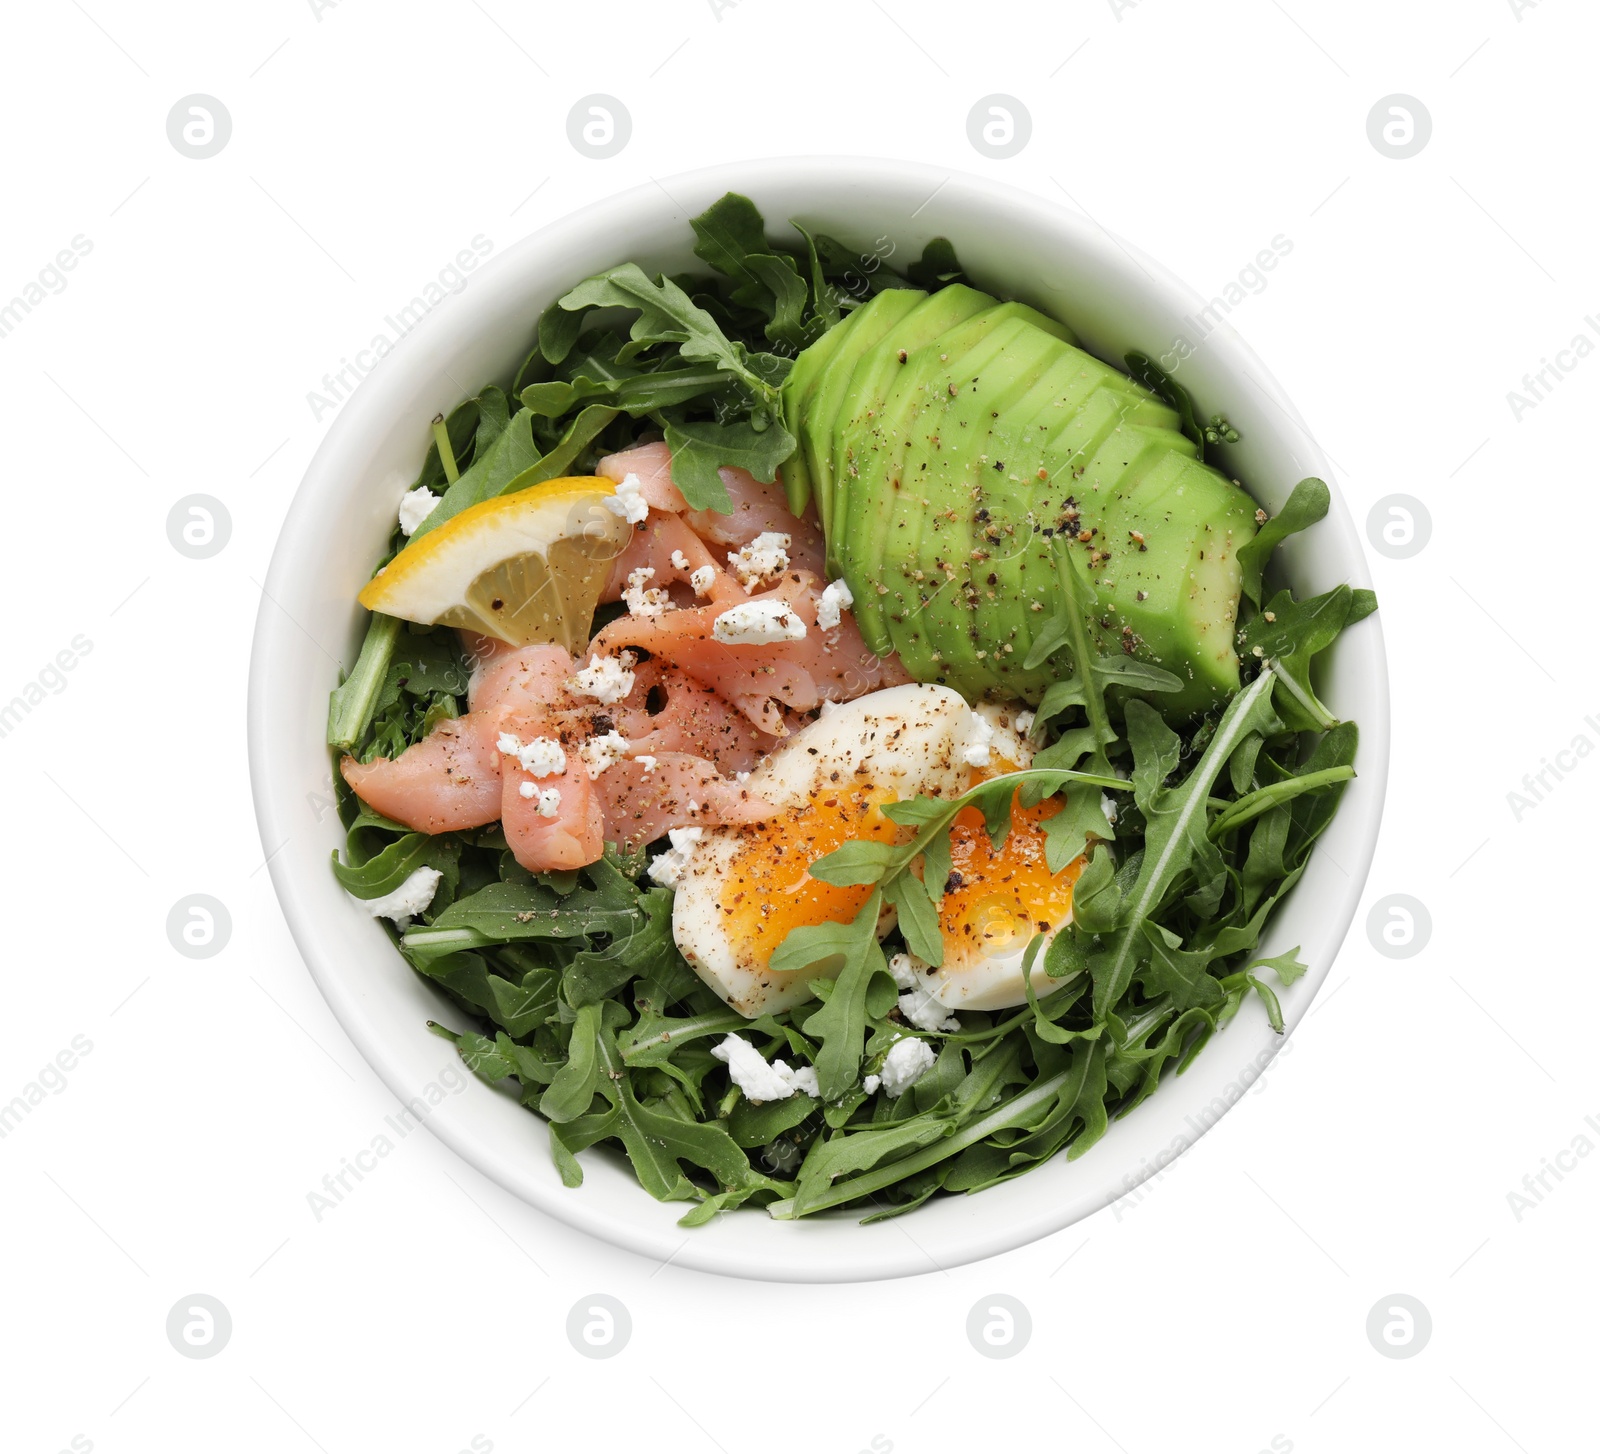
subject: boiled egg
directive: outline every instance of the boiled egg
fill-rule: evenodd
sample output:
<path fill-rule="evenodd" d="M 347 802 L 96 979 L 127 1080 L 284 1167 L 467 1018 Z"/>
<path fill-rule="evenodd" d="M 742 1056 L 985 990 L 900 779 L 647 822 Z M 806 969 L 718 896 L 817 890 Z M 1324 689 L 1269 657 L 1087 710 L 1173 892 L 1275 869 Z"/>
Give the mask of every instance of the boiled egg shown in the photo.
<path fill-rule="evenodd" d="M 1043 948 L 1071 919 L 1073 884 L 1087 861 L 1080 857 L 1053 874 L 1046 861 L 1044 823 L 1062 809 L 1053 797 L 1027 809 L 1014 796 L 1010 830 L 999 852 L 994 852 L 981 812 L 974 808 L 962 809 L 951 828 L 951 867 L 939 913 L 944 952 L 942 965 L 935 970 L 913 959 L 920 991 L 947 1009 L 998 1010 L 1026 1003 L 1022 966 L 1026 948 L 1036 934 L 1045 935 L 1032 977 L 1035 991 L 1043 995 L 1056 983 L 1042 973 Z M 978 711 L 996 722 L 990 764 L 972 769 L 973 782 L 1030 765 L 1032 750 L 999 708 L 980 707 Z"/>
<path fill-rule="evenodd" d="M 903 843 L 912 833 L 883 815 L 883 805 L 915 796 L 953 798 L 984 777 L 1025 765 L 1031 753 L 1011 714 L 994 707 L 970 708 L 957 692 L 927 684 L 886 688 L 828 710 L 756 766 L 748 788 L 779 810 L 762 824 L 702 829 L 694 840 L 675 841 L 673 937 L 688 963 L 729 1006 L 749 1017 L 787 1009 L 808 999 L 816 970 L 774 971 L 769 959 L 797 926 L 851 920 L 873 891 L 867 886 L 834 886 L 809 876 L 810 865 L 852 838 Z M 917 981 L 902 997 L 902 1011 L 917 1024 L 934 1002 L 947 1008 L 990 1009 L 1023 1002 L 1021 962 L 1028 940 L 1044 926 L 1051 934 L 1069 920 L 1075 866 L 1051 876 L 1045 863 L 1042 824 L 1053 804 L 1014 812 L 1012 831 L 999 854 L 993 852 L 979 812 L 964 809 L 951 830 L 952 869 L 939 914 L 946 955 L 938 970 L 911 959 Z M 894 925 L 888 914 L 880 922 L 880 937 Z"/>

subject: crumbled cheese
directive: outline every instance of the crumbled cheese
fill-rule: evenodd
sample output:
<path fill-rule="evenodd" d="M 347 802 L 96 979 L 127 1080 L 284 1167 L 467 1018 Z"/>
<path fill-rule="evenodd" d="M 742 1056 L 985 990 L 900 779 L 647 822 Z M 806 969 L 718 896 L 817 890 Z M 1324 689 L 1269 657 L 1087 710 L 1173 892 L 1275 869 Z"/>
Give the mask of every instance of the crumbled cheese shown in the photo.
<path fill-rule="evenodd" d="M 897 1098 L 914 1085 L 934 1065 L 936 1057 L 925 1041 L 911 1037 L 900 1037 L 891 1045 L 880 1071 L 882 1089 L 892 1098 Z"/>
<path fill-rule="evenodd" d="M 655 770 L 658 764 L 657 756 L 646 754 L 636 755 L 632 760 L 642 766 L 645 772 L 651 772 Z"/>
<path fill-rule="evenodd" d="M 524 782 L 519 787 L 519 792 L 524 798 L 531 799 L 537 797 L 536 811 L 538 816 L 548 819 L 558 816 L 561 803 L 561 792 L 555 788 L 539 789 L 531 782 Z"/>
<path fill-rule="evenodd" d="M 892 955 L 888 966 L 897 986 L 903 991 L 897 1003 L 905 1020 L 920 1029 L 932 1032 L 947 1032 L 960 1030 L 960 1023 L 935 996 L 928 977 L 931 966 L 916 956 L 906 953 Z"/>
<path fill-rule="evenodd" d="M 990 765 L 991 755 L 990 749 L 995 736 L 995 728 L 981 713 L 973 713 L 971 734 L 962 755 L 965 764 L 975 767 L 985 767 Z"/>
<path fill-rule="evenodd" d="M 688 558 L 681 549 L 676 549 L 671 552 L 670 561 L 674 568 L 680 571 L 687 572 L 689 568 Z"/>
<path fill-rule="evenodd" d="M 718 615 L 713 624 L 713 639 L 726 644 L 773 644 L 785 641 L 804 639 L 807 633 L 806 624 L 784 601 L 767 599 L 737 605 Z"/>
<path fill-rule="evenodd" d="M 880 1086 L 881 1082 L 881 1078 L 877 1075 L 869 1075 L 863 1078 L 862 1087 L 866 1094 L 870 1096 L 876 1093 Z"/>
<path fill-rule="evenodd" d="M 1036 714 L 1032 711 L 1025 711 L 1018 712 L 1014 720 L 1014 729 L 1018 735 L 1025 738 L 1030 734 L 1036 720 Z"/>
<path fill-rule="evenodd" d="M 628 472 L 617 486 L 614 494 L 601 502 L 611 513 L 631 524 L 641 523 L 648 517 L 649 506 L 644 497 L 642 483 L 636 474 Z"/>
<path fill-rule="evenodd" d="M 626 756 L 630 749 L 629 741 L 614 730 L 592 738 L 579 749 L 579 754 L 586 766 L 591 779 L 596 779 L 615 762 Z"/>
<path fill-rule="evenodd" d="M 716 575 L 716 568 L 710 564 L 695 569 L 689 576 L 690 584 L 696 595 L 703 597 L 709 593 L 714 583 Z"/>
<path fill-rule="evenodd" d="M 390 918 L 402 929 L 409 924 L 411 917 L 425 910 L 431 902 L 442 876 L 440 870 L 424 866 L 414 870 L 400 886 L 382 897 L 370 899 L 355 899 L 356 903 L 374 918 Z"/>
<path fill-rule="evenodd" d="M 853 605 L 853 595 L 845 581 L 841 579 L 829 583 L 822 592 L 817 605 L 817 625 L 824 630 L 832 630 L 840 625 L 841 611 Z"/>
<path fill-rule="evenodd" d="M 787 548 L 792 543 L 789 535 L 776 532 L 762 532 L 753 540 L 727 556 L 730 567 L 748 594 L 788 569 L 789 563 Z"/>
<path fill-rule="evenodd" d="M 668 835 L 670 846 L 668 850 L 654 858 L 649 869 L 649 876 L 654 882 L 667 887 L 676 887 L 686 866 L 695 845 L 701 841 L 705 829 L 698 827 L 669 829 Z"/>
<path fill-rule="evenodd" d="M 646 588 L 645 583 L 655 576 L 654 568 L 642 567 L 630 573 L 622 597 L 631 615 L 646 617 L 658 617 L 671 608 L 670 596 L 663 588 Z"/>
<path fill-rule="evenodd" d="M 766 1061 L 751 1043 L 736 1035 L 729 1034 L 710 1053 L 728 1066 L 730 1078 L 752 1103 L 787 1099 L 797 1092 L 813 1096 L 820 1094 L 816 1070 L 808 1066 L 791 1068 L 783 1060 Z"/>
<path fill-rule="evenodd" d="M 901 1012 L 906 1021 L 920 1029 L 931 1032 L 954 1032 L 960 1029 L 960 1021 L 938 1000 L 933 992 L 921 984 L 900 995 L 898 1003 Z"/>
<path fill-rule="evenodd" d="M 841 709 L 842 704 L 832 698 L 824 698 L 819 705 L 819 716 L 824 718 Z"/>
<path fill-rule="evenodd" d="M 399 507 L 398 518 L 401 530 L 405 536 L 410 538 L 437 506 L 441 497 L 435 495 L 425 487 L 420 486 L 411 490 L 403 497 Z"/>
<path fill-rule="evenodd" d="M 631 668 L 637 658 L 631 653 L 623 652 L 620 657 L 604 656 L 596 657 L 590 666 L 576 673 L 568 684 L 573 691 L 594 698 L 604 705 L 613 705 L 627 697 L 634 689 L 635 675 Z"/>
<path fill-rule="evenodd" d="M 746 784 L 750 780 L 751 774 L 748 770 L 735 772 L 735 781 L 740 784 Z"/>
<path fill-rule="evenodd" d="M 1108 824 L 1115 824 L 1117 817 L 1117 805 L 1109 793 L 1102 792 L 1101 805 L 1103 814 Z"/>
<path fill-rule="evenodd" d="M 920 975 L 926 972 L 930 967 L 927 962 L 907 952 L 893 954 L 888 961 L 888 968 L 896 984 L 902 991 L 911 989 L 920 983 Z"/>
<path fill-rule="evenodd" d="M 498 735 L 497 746 L 500 753 L 515 758 L 521 768 L 532 776 L 541 778 L 564 773 L 566 769 L 566 754 L 560 742 L 553 739 L 538 737 L 525 744 L 513 733 L 503 732 Z"/>

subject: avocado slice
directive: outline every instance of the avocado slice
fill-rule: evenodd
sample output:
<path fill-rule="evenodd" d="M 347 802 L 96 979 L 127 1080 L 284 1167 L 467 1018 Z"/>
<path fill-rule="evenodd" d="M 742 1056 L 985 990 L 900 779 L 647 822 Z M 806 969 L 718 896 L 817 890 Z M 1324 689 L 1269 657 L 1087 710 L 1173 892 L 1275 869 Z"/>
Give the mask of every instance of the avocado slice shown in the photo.
<path fill-rule="evenodd" d="M 1074 665 L 1064 652 L 1030 671 L 1022 665 L 1040 629 L 1060 608 L 1062 594 L 1049 539 L 1065 528 L 1098 598 L 1090 633 L 1101 651 L 1123 650 L 1176 673 L 1184 686 L 1155 702 L 1174 721 L 1203 710 L 1238 688 L 1233 636 L 1240 584 L 1237 550 L 1255 535 L 1255 502 L 1201 459 L 1173 409 L 1132 379 L 1077 347 L 1069 330 L 1022 304 L 994 302 L 975 290 L 954 286 L 932 295 L 888 289 L 846 321 L 851 331 L 802 371 L 803 354 L 785 387 L 786 419 L 792 418 L 827 537 L 829 569 L 848 580 L 864 641 L 880 655 L 894 650 L 915 679 L 945 682 L 972 699 L 993 693 L 1033 701 Z"/>
<path fill-rule="evenodd" d="M 1039 371 L 1061 344 L 1003 305 L 942 336 L 908 360 L 899 394 L 884 409 L 884 428 L 902 428 L 900 402 L 911 392 L 922 404 L 915 426 L 904 429 L 905 446 L 897 457 L 885 449 L 871 458 L 872 476 L 863 478 L 861 508 L 851 511 L 850 551 L 840 560 L 855 592 L 854 577 L 870 584 L 866 614 L 874 635 L 917 662 L 906 666 L 965 692 L 989 676 L 990 646 L 973 618 L 975 583 L 969 573 L 975 531 L 984 528 L 974 505 L 985 463 L 969 442 L 985 431 L 995 413 L 1032 392 Z"/>
<path fill-rule="evenodd" d="M 778 469 L 790 512 L 797 517 L 803 515 L 812 498 L 813 486 L 804 448 L 800 441 L 809 403 L 823 370 L 847 336 L 860 312 L 859 308 L 850 313 L 797 356 L 782 386 L 780 399 L 784 424 L 797 441 L 797 448 Z"/>
<path fill-rule="evenodd" d="M 860 468 L 865 452 L 884 450 L 893 455 L 898 445 L 891 432 L 878 428 L 888 394 L 905 368 L 909 356 L 965 320 L 995 307 L 996 299 L 964 285 L 953 284 L 922 299 L 859 356 L 840 405 L 834 428 L 833 476 L 835 530 L 827 537 L 829 574 L 838 572 L 859 512 L 843 501 L 859 493 Z M 871 490 L 861 502 L 862 511 L 872 511 L 885 502 L 872 498 Z"/>
<path fill-rule="evenodd" d="M 928 295 L 918 290 L 885 288 L 838 325 L 849 330 L 830 353 L 804 398 L 796 392 L 800 428 L 790 430 L 796 434 L 826 539 L 833 526 L 834 485 L 832 467 L 835 422 L 840 416 L 841 401 L 860 355 L 882 337 L 883 333 Z M 799 389 L 807 387 L 803 377 Z"/>

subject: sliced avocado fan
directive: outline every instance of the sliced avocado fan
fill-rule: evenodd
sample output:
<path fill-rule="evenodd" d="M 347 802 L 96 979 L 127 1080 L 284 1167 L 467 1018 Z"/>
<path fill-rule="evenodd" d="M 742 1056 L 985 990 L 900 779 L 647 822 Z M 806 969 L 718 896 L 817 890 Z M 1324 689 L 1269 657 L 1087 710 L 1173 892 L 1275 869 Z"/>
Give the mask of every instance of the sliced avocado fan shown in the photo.
<path fill-rule="evenodd" d="M 972 700 L 991 694 L 1036 703 L 1048 685 L 1075 668 L 1065 650 L 1031 669 L 1023 666 L 1035 637 L 1063 604 L 1050 538 L 1064 534 L 1098 600 L 1089 633 L 1101 652 L 1121 651 L 1175 673 L 1184 685 L 1156 702 L 1174 720 L 1205 710 L 1239 689 L 1239 665 L 1233 639 L 1241 582 L 1237 551 L 1255 535 L 1255 501 L 1200 458 L 1174 410 L 1137 382 L 1080 348 L 1066 326 L 1020 303 L 1004 303 L 962 284 L 933 293 L 884 289 L 800 355 L 784 386 L 784 419 L 801 444 L 782 472 L 792 509 L 815 501 L 826 539 L 829 574 L 845 578 L 866 645 L 879 654 L 897 653 L 914 678 L 947 684 Z"/>

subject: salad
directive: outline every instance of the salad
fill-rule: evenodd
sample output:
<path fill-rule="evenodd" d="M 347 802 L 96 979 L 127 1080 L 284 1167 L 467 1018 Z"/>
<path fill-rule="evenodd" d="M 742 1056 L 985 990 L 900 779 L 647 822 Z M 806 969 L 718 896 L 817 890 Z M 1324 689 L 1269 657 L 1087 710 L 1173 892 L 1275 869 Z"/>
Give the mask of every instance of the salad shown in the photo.
<path fill-rule="evenodd" d="M 685 1226 L 744 1205 L 786 1220 L 837 1209 L 874 1221 L 1024 1174 L 1059 1153 L 1075 1158 L 1192 1059 L 1252 996 L 1282 1033 L 1275 990 L 1306 971 L 1295 951 L 1264 959 L 1256 949 L 1352 778 L 1358 731 L 1318 699 L 1315 658 L 1377 602 L 1348 585 L 1304 601 L 1268 584 L 1274 547 L 1327 514 L 1328 487 L 1310 478 L 1270 517 L 1225 467 L 1236 434 L 1141 353 L 1114 367 L 1080 348 L 1066 322 L 972 286 L 944 238 L 905 269 L 794 223 L 799 245 L 771 242 L 755 204 L 730 192 L 692 222 L 700 271 L 652 277 L 630 262 L 578 282 L 541 315 L 523 366 L 433 422 L 433 442 L 360 603 L 372 613 L 356 665 L 331 697 L 328 727 L 348 840 L 332 869 L 353 899 L 390 929 L 403 960 L 457 1003 L 473 1030 L 435 1026 L 474 1071 L 543 1117 L 561 1179 L 577 1188 L 592 1147 L 619 1147 L 651 1196 L 688 1203 Z"/>

